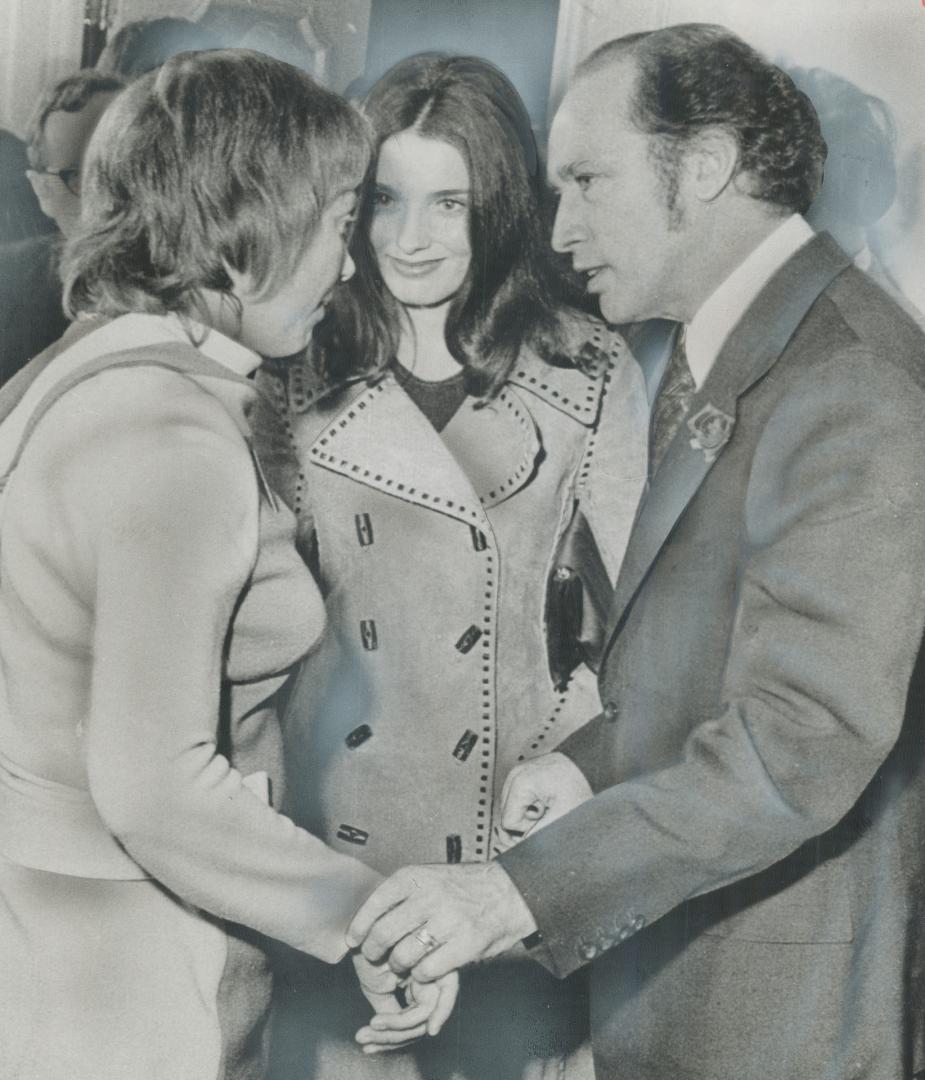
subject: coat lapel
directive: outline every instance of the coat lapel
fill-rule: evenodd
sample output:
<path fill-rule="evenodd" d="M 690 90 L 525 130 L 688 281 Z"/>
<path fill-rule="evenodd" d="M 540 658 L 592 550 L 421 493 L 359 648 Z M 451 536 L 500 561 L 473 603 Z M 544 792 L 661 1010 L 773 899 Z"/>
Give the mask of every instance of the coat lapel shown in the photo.
<path fill-rule="evenodd" d="M 773 276 L 731 333 L 702 387 L 693 399 L 687 418 L 672 442 L 645 497 L 631 535 L 610 610 L 606 639 L 609 646 L 620 629 L 633 601 L 671 531 L 734 433 L 738 399 L 773 366 L 820 293 L 851 263 L 827 234 L 820 234 L 803 247 Z"/>
<path fill-rule="evenodd" d="M 523 487 L 535 471 L 541 445 L 535 421 L 522 400 L 510 387 L 506 387 L 491 401 L 478 409 L 472 399 L 468 399 L 443 431 L 441 440 L 464 475 L 475 490 L 483 507 L 492 507 L 504 501 Z"/>
<path fill-rule="evenodd" d="M 508 388 L 493 401 L 479 410 L 467 399 L 441 436 L 390 374 L 377 383 L 366 387 L 340 411 L 333 414 L 310 446 L 311 459 L 318 465 L 403 500 L 452 516 L 469 524 L 484 521 L 484 508 L 507 498 L 525 484 L 534 471 L 541 444 L 531 415 Z"/>

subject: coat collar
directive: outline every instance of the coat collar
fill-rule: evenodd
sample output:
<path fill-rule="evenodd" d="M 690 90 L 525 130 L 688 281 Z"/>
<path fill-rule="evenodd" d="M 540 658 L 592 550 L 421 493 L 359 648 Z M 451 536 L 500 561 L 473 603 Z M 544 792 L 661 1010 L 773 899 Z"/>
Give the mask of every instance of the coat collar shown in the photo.
<path fill-rule="evenodd" d="M 542 447 L 533 417 L 516 393 L 506 386 L 491 403 L 479 409 L 469 398 L 440 435 L 390 373 L 373 386 L 353 387 L 323 410 L 325 423 L 308 447 L 311 458 L 317 465 L 394 496 L 462 520 L 468 524 L 484 523 L 484 510 L 509 498 L 533 476 Z"/>
<path fill-rule="evenodd" d="M 524 347 L 508 379 L 509 383 L 535 396 L 551 407 L 556 409 L 587 427 L 592 427 L 597 421 L 604 379 L 608 371 L 623 360 L 626 352 L 626 342 L 599 321 L 576 317 L 561 324 L 566 340 L 565 350 L 573 360 L 581 363 L 581 367 L 556 367 L 544 361 L 529 347 Z"/>
<path fill-rule="evenodd" d="M 822 291 L 851 263 L 827 234 L 820 234 L 797 252 L 768 282 L 728 338 L 706 380 L 693 399 L 688 415 L 668 450 L 642 504 L 629 541 L 609 615 L 606 641 L 611 645 L 630 606 L 665 541 L 734 432 L 739 397 L 769 371 Z"/>

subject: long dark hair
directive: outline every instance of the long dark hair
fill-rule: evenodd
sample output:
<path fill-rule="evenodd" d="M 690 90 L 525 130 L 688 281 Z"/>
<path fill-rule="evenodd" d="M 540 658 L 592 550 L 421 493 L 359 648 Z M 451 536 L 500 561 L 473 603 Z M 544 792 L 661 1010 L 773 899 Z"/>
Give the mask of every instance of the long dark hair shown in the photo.
<path fill-rule="evenodd" d="M 493 64 L 479 58 L 426 53 L 405 59 L 388 71 L 369 91 L 361 107 L 372 125 L 377 148 L 390 137 L 408 129 L 455 146 L 468 166 L 470 184 L 469 232 L 471 256 L 468 272 L 450 307 L 445 332 L 448 350 L 464 366 L 469 393 L 490 398 L 500 389 L 525 342 L 550 361 L 562 361 L 556 309 L 569 290 L 555 266 L 549 245 L 540 160 L 527 111 L 512 84 Z M 326 378 L 335 382 L 361 373 L 376 378 L 395 357 L 400 335 L 399 305 L 384 284 L 368 237 L 373 208 L 373 184 L 369 184 L 362 200 L 352 249 L 357 269 L 354 279 L 337 290 L 328 316 L 315 332 L 313 356 Z"/>

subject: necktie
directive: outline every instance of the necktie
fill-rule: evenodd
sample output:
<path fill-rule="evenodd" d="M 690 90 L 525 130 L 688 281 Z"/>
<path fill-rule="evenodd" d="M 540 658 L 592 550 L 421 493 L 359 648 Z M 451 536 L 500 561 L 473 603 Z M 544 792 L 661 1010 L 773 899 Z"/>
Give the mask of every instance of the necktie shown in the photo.
<path fill-rule="evenodd" d="M 696 391 L 696 385 L 688 365 L 685 348 L 685 335 L 683 327 L 677 339 L 654 403 L 650 423 L 650 477 L 654 475 L 661 463 L 667 449 L 681 425 L 689 409 L 691 401 Z"/>

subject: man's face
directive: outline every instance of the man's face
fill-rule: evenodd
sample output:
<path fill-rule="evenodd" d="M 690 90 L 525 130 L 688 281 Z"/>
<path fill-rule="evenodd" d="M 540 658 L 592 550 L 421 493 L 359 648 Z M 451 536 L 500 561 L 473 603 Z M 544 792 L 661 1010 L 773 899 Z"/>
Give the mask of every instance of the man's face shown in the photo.
<path fill-rule="evenodd" d="M 63 234 L 70 235 L 80 216 L 80 171 L 84 155 L 91 136 L 103 112 L 115 95 L 111 93 L 103 93 L 92 96 L 82 109 L 73 112 L 57 110 L 49 114 L 40 133 L 28 150 L 32 167 L 27 173 L 43 212 L 54 220 Z"/>
<path fill-rule="evenodd" d="M 637 130 L 627 115 L 635 74 L 632 62 L 622 61 L 607 70 L 580 78 L 567 94 L 552 124 L 549 148 L 549 178 L 560 195 L 551 244 L 557 251 L 571 254 L 575 269 L 586 274 L 588 291 L 598 295 L 602 314 L 609 322 L 622 323 L 658 317 L 680 318 L 684 309 L 683 252 L 689 241 L 685 228 L 684 193 L 679 191 L 675 205 L 670 209 L 664 183 L 650 152 L 650 137 Z"/>

